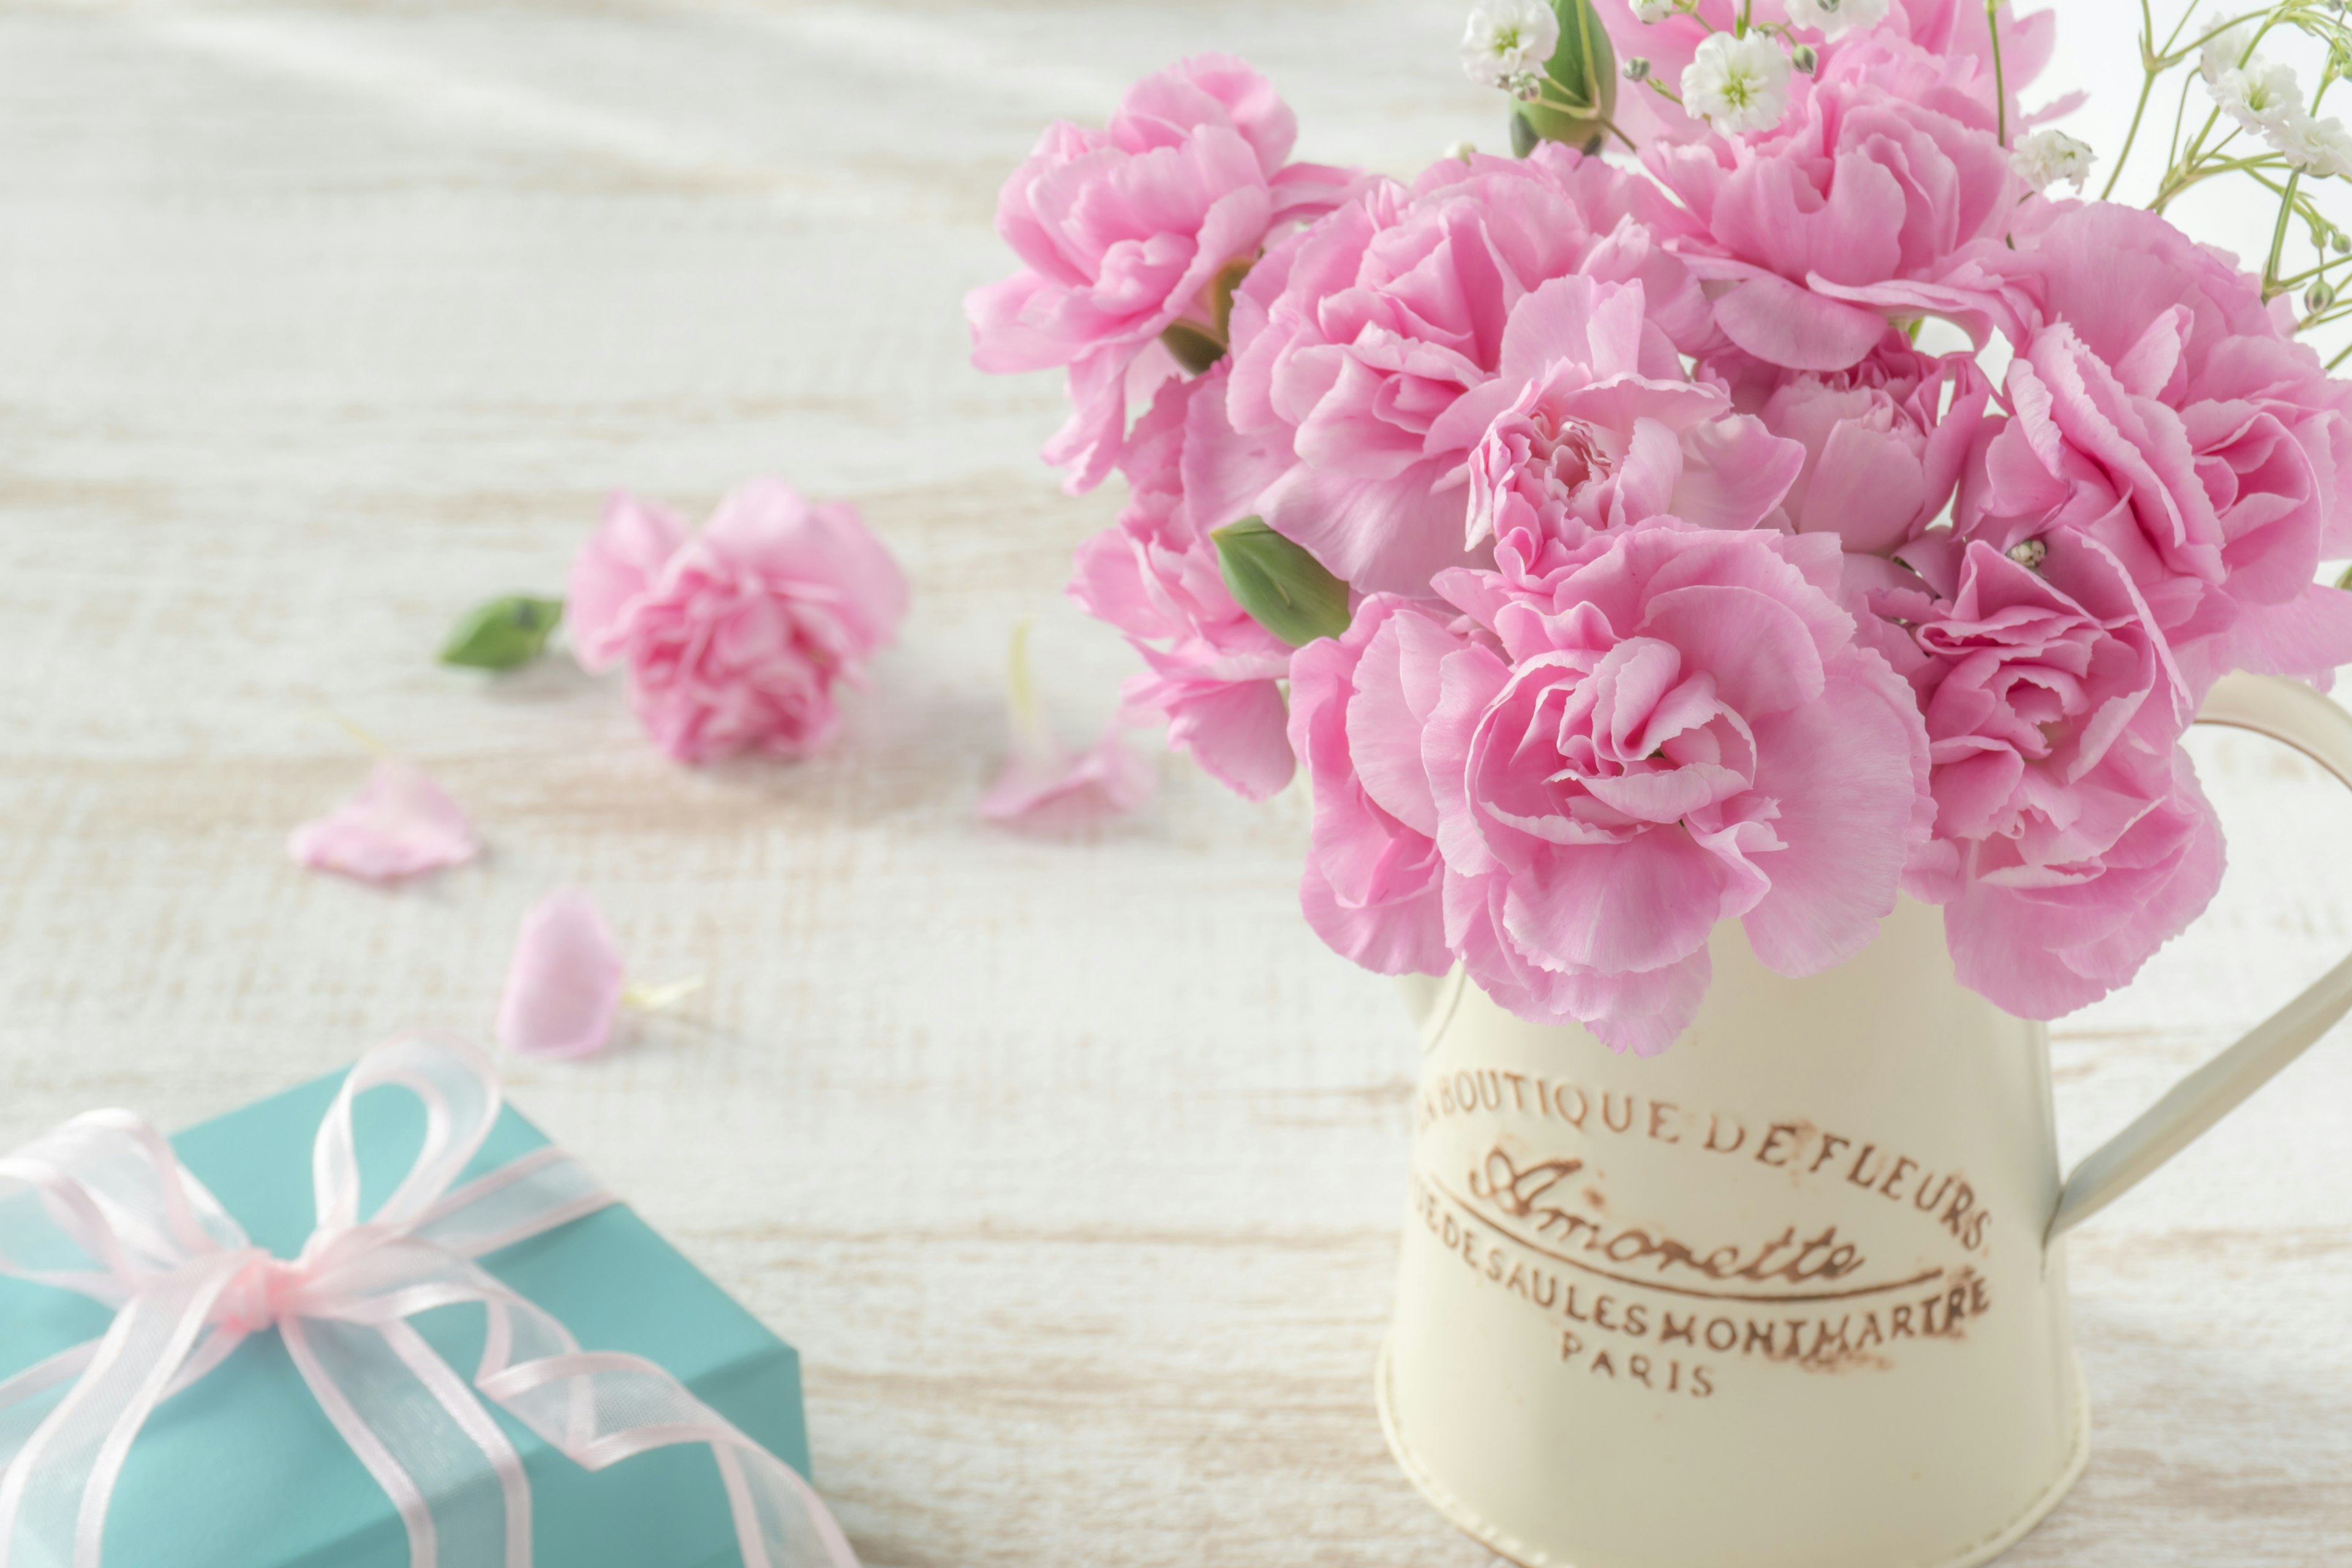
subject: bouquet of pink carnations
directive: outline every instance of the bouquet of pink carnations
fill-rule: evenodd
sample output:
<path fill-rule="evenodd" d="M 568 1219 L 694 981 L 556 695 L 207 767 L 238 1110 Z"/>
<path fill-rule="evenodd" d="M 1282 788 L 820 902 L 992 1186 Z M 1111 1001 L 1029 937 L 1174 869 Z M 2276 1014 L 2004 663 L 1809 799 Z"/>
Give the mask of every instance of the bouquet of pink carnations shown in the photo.
<path fill-rule="evenodd" d="M 2047 195 L 2087 177 L 2091 152 L 2018 100 L 2052 50 L 2052 17 L 1928 0 L 1485 0 L 1462 47 L 1472 75 L 1508 94 L 1514 157 L 1459 148 L 1409 182 L 1292 160 L 1293 116 L 1242 61 L 1201 55 L 1136 84 L 1105 130 L 1057 123 L 1003 189 L 997 225 L 1024 265 L 967 302 L 982 370 L 1066 369 L 1074 413 L 1045 450 L 1080 490 L 1119 470 L 1130 494 L 1115 525 L 1080 549 L 1072 594 L 1144 656 L 1127 699 L 1234 790 L 1263 798 L 1304 769 L 1314 805 L 1304 913 L 1332 948 L 1374 972 L 1467 972 L 1512 1010 L 1648 1053 L 1686 1027 L 1707 984 L 1710 930 L 1736 917 L 1765 964 L 1801 976 L 1855 955 L 1903 893 L 1940 906 L 1959 978 L 2016 1015 L 2053 1017 L 2124 984 L 2213 894 L 2222 844 L 2179 739 L 2211 684 L 2235 668 L 2323 679 L 2352 658 L 2352 595 L 2317 582 L 2323 559 L 2352 555 L 2352 393 L 2297 335 L 2332 321 L 2352 239 L 2315 202 L 2352 171 L 2352 135 L 2318 110 L 2352 48 L 2332 9 L 2291 3 L 2141 39 L 2150 86 L 2179 67 L 2190 76 L 2152 208 Z M 2279 197 L 2262 270 L 2189 240 L 2161 212 L 2182 191 L 2218 175 L 2258 181 Z M 2316 93 L 2263 51 L 2299 37 L 2326 50 Z"/>

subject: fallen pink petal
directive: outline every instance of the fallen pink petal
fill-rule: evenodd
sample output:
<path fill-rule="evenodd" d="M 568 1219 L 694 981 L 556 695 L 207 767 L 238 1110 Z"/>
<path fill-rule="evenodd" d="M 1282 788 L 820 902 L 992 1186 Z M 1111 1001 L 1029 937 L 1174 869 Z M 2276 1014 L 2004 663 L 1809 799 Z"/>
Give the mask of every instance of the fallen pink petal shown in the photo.
<path fill-rule="evenodd" d="M 1017 750 L 991 788 L 982 796 L 976 809 L 983 818 L 1005 823 L 1051 812 L 1058 817 L 1095 820 L 1130 813 L 1149 803 L 1156 789 L 1156 772 L 1150 760 L 1128 746 L 1115 721 L 1091 747 L 1075 754 L 1055 742 L 1035 751 Z"/>
<path fill-rule="evenodd" d="M 468 818 L 454 800 L 424 771 L 405 762 L 387 760 L 379 763 L 360 788 L 324 816 L 299 826 L 289 838 L 289 853 L 302 866 L 377 883 L 394 882 L 466 862 L 477 856 L 480 846 Z"/>
<path fill-rule="evenodd" d="M 1082 752 L 1073 752 L 1045 725 L 1035 702 L 1026 652 L 1029 624 L 1017 625 L 1010 639 L 1006 681 L 1012 742 L 1010 757 L 995 782 L 976 804 L 977 814 L 991 821 L 1007 823 L 1032 818 L 1072 825 L 1132 813 L 1149 802 L 1156 791 L 1157 773 L 1151 761 L 1130 748 L 1123 739 L 1121 722 L 1115 717 L 1095 742 Z"/>
<path fill-rule="evenodd" d="M 496 1034 L 501 1044 L 520 1055 L 550 1059 L 572 1059 L 594 1054 L 608 1046 L 625 988 L 624 967 L 615 941 L 595 903 L 582 891 L 566 889 L 546 895 L 525 913 L 497 1016 Z"/>

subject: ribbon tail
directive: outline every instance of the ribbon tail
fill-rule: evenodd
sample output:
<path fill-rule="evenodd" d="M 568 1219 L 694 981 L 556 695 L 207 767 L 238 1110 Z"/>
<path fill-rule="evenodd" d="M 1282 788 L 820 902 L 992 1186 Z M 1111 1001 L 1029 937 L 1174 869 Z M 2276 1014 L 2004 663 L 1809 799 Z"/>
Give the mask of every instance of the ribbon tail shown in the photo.
<path fill-rule="evenodd" d="M 43 1397 L 68 1386 L 89 1366 L 102 1343 L 95 1338 L 58 1352 L 0 1383 L 0 1475 L 4 1475 L 54 1407 L 54 1402 Z"/>
<path fill-rule="evenodd" d="M 0 1568 L 71 1563 L 75 1568 L 99 1568 L 106 1512 L 123 1463 L 141 1428 L 168 1391 L 206 1323 L 207 1316 L 243 1261 L 234 1254 L 219 1256 L 154 1282 L 123 1306 L 106 1334 L 90 1348 L 78 1379 L 21 1445 L 0 1479 Z M 54 1362 L 33 1370 L 55 1372 Z"/>
<path fill-rule="evenodd" d="M 648 1360 L 618 1352 L 557 1352 L 479 1375 L 476 1386 L 585 1468 L 595 1471 L 655 1447 L 696 1442 L 710 1447 L 728 1491 L 746 1568 L 856 1568 L 856 1559 L 842 1530 L 814 1489 L 800 1476 L 690 1393 L 664 1369 Z M 528 1334 L 544 1314 L 520 1301 L 514 1310 Z M 596 1418 L 585 1437 L 577 1417 L 583 1397 Z"/>
<path fill-rule="evenodd" d="M 467 1438 L 474 1443 L 495 1474 L 502 1495 L 505 1531 L 504 1559 L 508 1568 L 531 1568 L 533 1531 L 531 1492 L 522 1460 L 503 1430 L 465 1382 L 404 1319 L 380 1329 L 387 1342 Z"/>
<path fill-rule="evenodd" d="M 711 1446 L 728 1494 L 745 1568 L 792 1568 L 802 1560 L 821 1561 L 836 1568 L 856 1568 L 856 1555 L 839 1525 L 812 1486 L 788 1465 L 756 1445 L 745 1447 L 715 1443 Z M 803 1531 L 815 1538 L 800 1548 L 797 1556 L 781 1561 L 768 1556 L 764 1543 L 772 1540 L 788 1542 Z"/>
<path fill-rule="evenodd" d="M 375 1330 L 333 1325 L 327 1330 L 335 1345 L 323 1353 L 313 1331 L 322 1325 L 290 1318 L 279 1325 L 286 1348 L 324 1414 L 394 1506 L 407 1535 L 411 1568 L 438 1568 L 439 1535 L 425 1490 L 394 1454 L 385 1438 L 358 1406 L 363 1398 L 382 1411 L 380 1401 L 394 1397 L 381 1387 L 390 1381 L 381 1362 L 394 1357 L 367 1358 L 348 1342 L 370 1334 L 388 1352 L 385 1335 Z M 344 1384 L 375 1386 L 377 1394 L 354 1397 Z M 326 1363 L 331 1354 L 341 1364 L 331 1372 Z"/>

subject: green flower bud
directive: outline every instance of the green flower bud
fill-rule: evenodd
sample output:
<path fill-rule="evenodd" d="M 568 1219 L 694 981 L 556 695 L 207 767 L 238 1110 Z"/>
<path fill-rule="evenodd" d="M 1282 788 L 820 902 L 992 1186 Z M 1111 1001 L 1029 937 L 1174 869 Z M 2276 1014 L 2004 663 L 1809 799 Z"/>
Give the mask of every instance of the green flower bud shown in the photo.
<path fill-rule="evenodd" d="M 1652 63 L 1648 58 L 1637 56 L 1629 58 L 1622 65 L 1622 75 L 1628 81 L 1642 82 L 1648 79 L 1652 70 Z"/>
<path fill-rule="evenodd" d="M 2325 310 L 2334 303 L 2336 296 L 2333 289 L 2324 280 L 2317 280 L 2311 285 L 2303 298 L 2308 312 L 2317 312 Z"/>
<path fill-rule="evenodd" d="M 1591 0 L 1550 0 L 1560 23 L 1560 40 L 1545 66 L 1545 74 L 1553 87 L 1552 102 L 1515 102 L 1512 108 L 1514 150 L 1524 157 L 1539 139 L 1565 142 L 1589 153 L 1598 151 L 1606 133 L 1604 122 L 1613 116 L 1619 85 L 1614 50 Z"/>
<path fill-rule="evenodd" d="M 1351 620 L 1347 587 L 1301 547 L 1275 531 L 1259 518 L 1252 516 L 1212 531 L 1223 580 L 1237 605 L 1275 636 L 1294 647 L 1344 632 Z"/>
<path fill-rule="evenodd" d="M 1811 45 L 1799 45 L 1791 52 L 1791 64 L 1797 72 L 1809 76 L 1815 74 L 1819 65 L 1818 52 Z"/>

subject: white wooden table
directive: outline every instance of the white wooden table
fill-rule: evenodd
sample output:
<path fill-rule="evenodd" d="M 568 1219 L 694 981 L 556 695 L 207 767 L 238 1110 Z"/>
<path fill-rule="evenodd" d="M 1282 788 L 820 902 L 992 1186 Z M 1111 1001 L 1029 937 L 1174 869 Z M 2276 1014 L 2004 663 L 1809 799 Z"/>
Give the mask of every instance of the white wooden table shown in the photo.
<path fill-rule="evenodd" d="M 1488 1560 L 1414 1496 L 1383 1454 L 1369 1392 L 1402 1211 L 1412 1037 L 1391 991 L 1324 952 L 1294 914 L 1302 803 L 1246 807 L 1175 760 L 1150 812 L 1080 843 L 990 831 L 970 811 L 1001 754 L 1000 664 L 1008 628 L 1034 615 L 1048 704 L 1075 738 L 1100 721 L 1130 656 L 1058 598 L 1069 548 L 1118 502 L 1062 498 L 1032 453 L 1056 418 L 1054 378 L 986 380 L 967 369 L 958 296 L 1008 265 L 989 230 L 995 184 L 1050 116 L 1099 117 L 1132 76 L 1207 46 L 1250 55 L 1300 109 L 1306 154 L 1409 170 L 1465 133 L 1496 142 L 1496 107 L 1457 77 L 1451 3 L 659 5 L 646 1 L 179 7 L 11 1 L 0 37 L 0 1147 L 99 1102 L 185 1123 L 328 1069 L 405 1025 L 486 1030 L 520 910 L 564 881 L 604 901 L 643 980 L 708 977 L 698 1002 L 585 1067 L 509 1065 L 516 1100 L 804 1352 L 819 1478 L 870 1564 L 1475 1564 Z M 2073 1261 L 2098 1447 L 2082 1488 L 2010 1561 L 2029 1565 L 2312 1564 L 2352 1556 L 2352 1042 L 2339 1033 L 2199 1148 L 2080 1236 Z M 608 488 L 626 485 L 698 512 L 731 481 L 767 470 L 859 501 L 910 568 L 917 610 L 833 753 L 807 764 L 677 769 L 642 742 L 617 691 L 556 662 L 492 683 L 436 668 L 429 652 L 463 606 L 509 588 L 555 588 Z M 2078 1152 L 2352 944 L 2352 807 L 2300 763 L 2237 738 L 2197 742 L 2235 863 L 2217 908 L 2130 992 L 2060 1028 L 2063 1128 Z M 480 865 L 391 894 L 294 869 L 284 834 L 358 781 L 367 762 L 328 715 L 342 714 L 439 773 L 493 845 Z M 2121 50 L 2123 6 L 2073 6 L 2079 47 Z"/>

